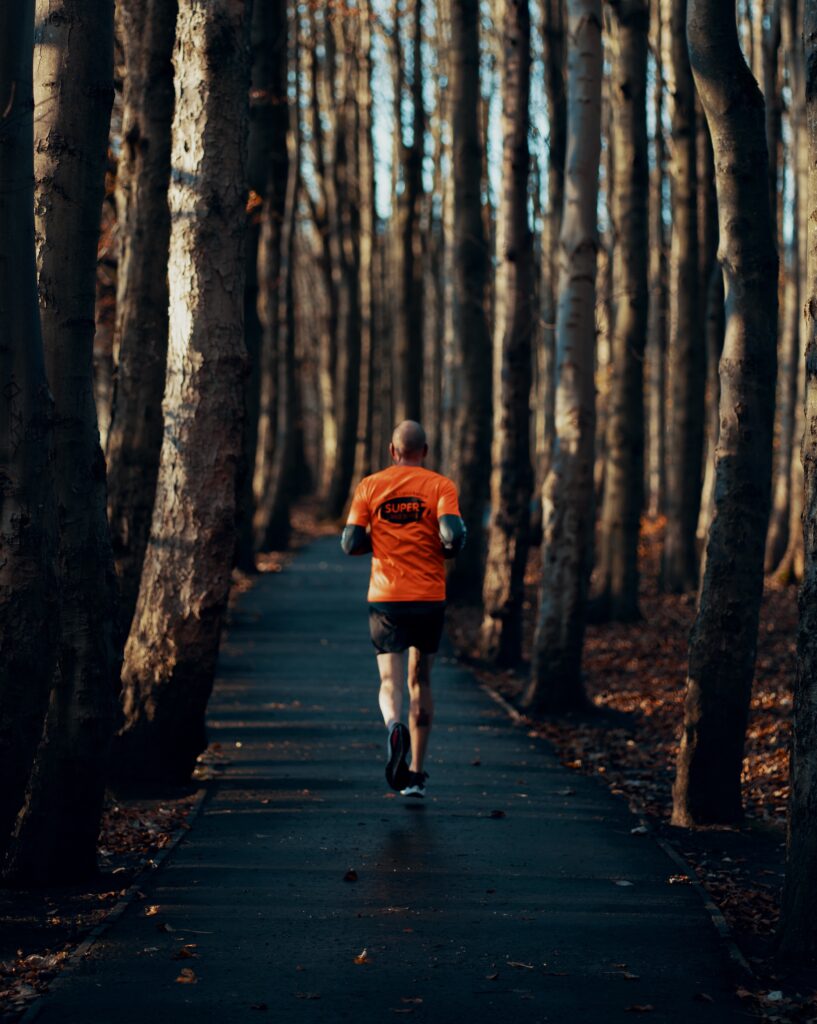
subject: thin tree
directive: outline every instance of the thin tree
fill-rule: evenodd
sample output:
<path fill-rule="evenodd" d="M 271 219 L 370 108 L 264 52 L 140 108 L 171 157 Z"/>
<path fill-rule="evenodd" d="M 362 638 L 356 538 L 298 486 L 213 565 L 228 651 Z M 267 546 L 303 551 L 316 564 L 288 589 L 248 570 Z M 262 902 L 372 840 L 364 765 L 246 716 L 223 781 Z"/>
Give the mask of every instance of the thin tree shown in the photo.
<path fill-rule="evenodd" d="M 564 209 L 560 242 L 561 255 L 557 331 L 556 441 L 551 469 L 545 484 L 542 557 L 542 583 L 533 654 L 532 678 L 525 699 L 527 705 L 555 711 L 583 705 L 585 699 L 580 674 L 594 517 L 593 467 L 595 420 L 595 392 L 594 369 L 596 289 L 598 172 L 601 142 L 602 18 L 600 0 L 567 0 L 568 27 L 567 144 Z"/>
<path fill-rule="evenodd" d="M 808 338 L 805 360 L 807 378 L 805 420 L 802 448 L 805 488 L 803 527 L 805 566 L 799 597 L 800 616 L 797 643 L 797 659 L 794 693 L 790 791 L 785 881 L 782 900 L 779 934 L 781 954 L 787 957 L 813 958 L 817 952 L 817 934 L 814 925 L 817 908 L 817 823 L 814 812 L 817 789 L 817 635 L 817 6 L 816 0 L 804 0 L 804 25 L 809 172 L 806 315 Z"/>
<path fill-rule="evenodd" d="M 481 587 L 485 550 L 484 514 L 489 492 L 491 429 L 491 334 L 484 307 L 490 260 L 482 217 L 481 182 L 482 140 L 478 118 L 480 83 L 479 0 L 451 0 L 450 88 L 452 112 L 453 178 L 453 327 L 461 360 L 458 374 L 460 391 L 454 422 L 457 451 L 457 480 L 460 491 L 460 505 L 469 538 L 448 579 L 449 594 L 455 598 L 475 598 Z"/>
<path fill-rule="evenodd" d="M 667 330 L 667 263 L 666 230 L 664 220 L 665 145 L 663 123 L 665 93 L 662 62 L 664 25 L 661 15 L 661 0 L 651 0 L 650 41 L 653 56 L 654 78 L 652 86 L 652 151 L 649 190 L 649 217 L 650 221 L 648 338 L 646 351 L 647 371 L 647 510 L 652 517 L 664 511 L 666 487 L 666 356 Z"/>
<path fill-rule="evenodd" d="M 719 257 L 725 280 L 726 333 L 720 367 L 720 431 L 716 465 L 715 512 L 709 532 L 698 613 L 691 636 L 684 722 L 674 790 L 673 822 L 681 825 L 736 822 L 741 816 L 740 778 L 756 651 L 758 615 L 763 586 L 763 556 L 770 501 L 771 463 L 776 366 L 777 256 L 769 200 L 764 100 L 740 50 L 734 6 L 717 0 L 690 0 L 688 24 L 689 55 L 714 147 L 720 232 Z"/>
<path fill-rule="evenodd" d="M 695 89 L 687 51 L 685 32 L 687 0 L 662 0 L 664 65 L 671 129 L 669 139 L 672 224 L 669 296 L 670 323 L 668 344 L 670 401 L 666 463 L 666 510 L 667 520 L 663 566 L 663 585 L 675 593 L 695 589 L 698 581 L 698 560 L 695 543 L 702 474 L 705 374 L 705 350 L 700 311 L 698 218 L 697 214 Z"/>
<path fill-rule="evenodd" d="M 485 657 L 500 664 L 514 664 L 521 656 L 524 575 L 529 543 L 530 500 L 533 486 L 530 453 L 531 338 L 534 316 L 533 241 L 528 214 L 528 187 L 530 164 L 528 129 L 530 93 L 530 14 L 528 0 L 503 0 L 500 18 L 502 51 L 501 72 L 503 143 L 502 174 L 503 183 L 498 214 L 496 303 L 494 329 L 494 429 L 491 468 L 491 520 L 483 592 L 484 614 L 480 646 Z"/>
<path fill-rule="evenodd" d="M 2 514 L 0 524 L 0 720 L 0 853 L 4 849 L 22 802 L 37 744 L 40 739 L 52 680 L 59 637 L 59 600 L 56 576 L 57 522 L 52 473 L 53 450 L 53 403 L 47 386 L 38 303 L 34 244 L 32 55 L 34 34 L 34 0 L 0 5 L 0 385 L 2 392 L 0 431 L 0 478 L 2 482 Z"/>
<path fill-rule="evenodd" d="M 35 197 L 38 280 L 46 370 L 55 401 L 55 485 L 60 526 L 59 582 L 61 611 L 59 656 L 44 732 L 9 855 L 11 876 L 40 883 L 75 881 L 96 873 L 96 847 L 114 719 L 121 651 L 118 624 L 118 595 L 107 516 L 106 482 L 93 393 L 92 367 L 97 251 L 113 90 L 113 1 L 96 4 L 92 16 L 82 0 L 37 0 L 36 17 L 39 28 L 34 55 L 35 145 Z"/>
<path fill-rule="evenodd" d="M 648 263 L 649 235 L 648 212 L 649 183 L 646 94 L 649 14 L 649 0 L 620 0 L 610 4 L 612 27 L 612 76 L 611 87 L 613 168 L 611 209 L 615 251 L 613 271 L 612 377 L 609 391 L 606 445 L 607 462 L 601 520 L 600 576 L 602 581 L 601 608 L 605 615 L 620 622 L 638 619 L 638 539 L 643 500 L 644 462 L 644 434 L 643 369 L 648 323 Z"/>
<path fill-rule="evenodd" d="M 171 228 L 169 269 L 170 339 L 164 405 L 165 428 L 153 521 L 135 616 L 126 648 L 123 673 L 124 723 L 117 742 L 117 774 L 131 780 L 185 781 L 205 742 L 204 713 L 212 685 L 235 548 L 236 475 L 242 444 L 243 306 L 245 223 L 244 153 L 248 80 L 248 4 L 231 0 L 215 0 L 207 5 L 182 6 L 179 12 L 174 60 L 176 91 L 170 196 Z"/>
<path fill-rule="evenodd" d="M 395 310 L 394 369 L 396 383 L 394 420 L 398 422 L 408 418 L 419 419 L 421 415 L 423 332 L 423 278 L 419 236 L 420 214 L 424 191 L 422 174 L 426 127 L 426 117 L 423 96 L 422 30 L 423 22 L 423 0 L 416 0 L 401 7 L 400 0 L 395 0 L 392 43 L 395 73 L 394 93 L 395 143 L 402 185 L 397 205 L 396 245 L 398 285 Z M 407 13 L 411 13 L 411 76 L 407 89 L 404 80 L 404 55 L 401 38 L 401 19 Z M 403 119 L 404 95 L 408 93 L 410 112 L 410 141 L 406 141 Z"/>
<path fill-rule="evenodd" d="M 161 405 L 165 382 L 168 318 L 167 261 L 170 225 L 167 195 L 170 176 L 171 123 L 173 110 L 173 73 L 172 62 L 177 0 L 123 0 L 116 4 L 117 36 L 122 46 L 123 78 L 122 147 L 117 166 L 116 187 L 118 253 L 116 315 L 114 341 L 117 364 L 111 423 L 107 437 L 108 503 L 112 541 L 121 591 L 122 627 L 127 633 L 136 603 L 143 560 L 149 536 L 162 439 Z"/>

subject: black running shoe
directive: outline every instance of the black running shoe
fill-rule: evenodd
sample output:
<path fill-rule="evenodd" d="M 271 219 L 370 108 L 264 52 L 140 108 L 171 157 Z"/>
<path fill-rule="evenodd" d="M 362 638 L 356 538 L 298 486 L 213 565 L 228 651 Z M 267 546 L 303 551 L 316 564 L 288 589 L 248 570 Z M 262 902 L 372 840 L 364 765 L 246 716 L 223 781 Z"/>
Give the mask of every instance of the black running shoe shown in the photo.
<path fill-rule="evenodd" d="M 393 724 L 389 731 L 387 745 L 387 753 L 388 759 L 385 770 L 386 779 L 391 788 L 398 791 L 407 785 L 409 774 L 408 761 L 411 756 L 411 747 L 409 729 L 402 723 L 398 722 Z"/>
<path fill-rule="evenodd" d="M 426 789 L 425 782 L 428 777 L 428 773 L 424 772 L 414 772 L 409 770 L 408 775 L 408 782 L 401 790 L 401 796 L 423 799 L 425 797 Z"/>

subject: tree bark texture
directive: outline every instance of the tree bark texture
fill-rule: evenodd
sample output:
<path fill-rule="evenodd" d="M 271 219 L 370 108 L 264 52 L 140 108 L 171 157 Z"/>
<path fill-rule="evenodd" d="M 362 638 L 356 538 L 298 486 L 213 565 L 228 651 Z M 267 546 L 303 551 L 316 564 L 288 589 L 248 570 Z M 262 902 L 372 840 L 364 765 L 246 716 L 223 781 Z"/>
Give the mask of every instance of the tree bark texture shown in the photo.
<path fill-rule="evenodd" d="M 113 91 L 113 1 L 95 5 L 92 16 L 82 0 L 37 0 L 35 16 L 38 27 L 34 53 L 35 147 L 35 221 L 39 292 L 46 370 L 55 401 L 55 485 L 60 528 L 59 581 L 61 612 L 59 657 L 44 731 L 9 855 L 9 872 L 15 878 L 37 883 L 74 882 L 96 873 L 96 849 L 121 658 L 117 588 L 108 523 L 105 465 L 99 441 L 92 375 L 97 252 Z"/>
<path fill-rule="evenodd" d="M 118 773 L 125 778 L 144 781 L 185 781 L 205 743 L 204 714 L 211 689 L 235 546 L 236 474 L 241 454 L 243 397 L 242 381 L 245 365 L 242 322 L 244 275 L 246 104 L 248 81 L 248 6 L 245 0 L 215 0 L 207 5 L 183 6 L 179 12 L 174 60 L 176 97 L 170 194 L 171 226 L 169 271 L 170 329 L 164 407 L 165 428 L 152 527 L 134 620 L 125 653 L 123 680 L 125 721 L 118 738 Z"/>
<path fill-rule="evenodd" d="M 162 439 L 161 405 L 165 381 L 168 320 L 167 257 L 170 227 L 167 193 L 170 173 L 171 125 L 173 110 L 173 79 L 172 58 L 177 0 L 122 0 L 116 4 L 117 34 L 124 58 L 122 144 L 115 182 L 119 249 L 114 347 L 117 366 L 111 423 L 107 439 L 108 505 L 113 550 L 120 582 L 122 626 L 126 634 L 135 608 L 144 554 L 148 543 Z"/>
<path fill-rule="evenodd" d="M 411 116 L 411 143 L 405 142 L 402 126 L 403 87 L 401 71 L 395 84 L 395 133 L 403 186 L 398 203 L 398 289 L 395 313 L 395 422 L 410 419 L 419 420 L 421 416 L 423 333 L 423 263 L 419 225 L 423 194 L 423 159 L 426 118 L 423 99 L 422 44 L 423 0 L 414 0 L 402 8 L 403 15 L 410 12 L 412 23 L 411 33 L 412 75 L 409 89 Z M 398 6 L 395 2 L 394 45 L 400 51 L 395 54 L 396 61 L 402 62 Z"/>
<path fill-rule="evenodd" d="M 805 487 L 803 526 L 805 565 L 799 597 L 800 614 L 797 645 L 797 663 L 794 691 L 790 778 L 791 782 L 785 876 L 779 933 L 781 955 L 788 958 L 813 959 L 817 951 L 817 935 L 814 925 L 817 908 L 817 763 L 817 143 L 817 1 L 804 0 L 804 28 L 809 169 L 806 316 L 807 326 L 805 428 L 802 447 Z"/>
<path fill-rule="evenodd" d="M 564 208 L 560 245 L 561 253 L 557 339 L 556 441 L 552 465 L 544 490 L 543 568 L 540 601 L 533 652 L 532 677 L 525 702 L 546 710 L 559 711 L 585 703 L 580 672 L 594 520 L 593 470 L 595 421 L 594 360 L 596 291 L 595 286 L 598 245 L 597 212 L 601 125 L 602 25 L 600 0 L 567 0 L 568 26 L 567 147 Z"/>
<path fill-rule="evenodd" d="M 705 350 L 699 302 L 698 218 L 697 214 L 695 89 L 687 51 L 685 31 L 687 0 L 662 0 L 664 57 L 663 66 L 667 87 L 671 128 L 669 139 L 672 218 L 672 237 L 670 259 L 668 368 L 670 396 L 666 473 L 667 479 L 666 508 L 667 521 L 663 565 L 663 585 L 671 592 L 695 590 L 698 580 L 698 561 L 695 543 L 702 475 L 705 374 Z"/>
<path fill-rule="evenodd" d="M 649 0 L 621 0 L 611 5 L 612 31 L 612 77 L 611 84 L 613 171 L 611 184 L 612 224 L 615 253 L 613 276 L 612 370 L 608 402 L 607 433 L 607 463 L 601 520 L 600 568 L 603 611 L 616 622 L 638 619 L 638 547 L 640 519 L 643 505 L 644 437 L 643 367 L 648 323 L 648 257 L 649 241 L 648 208 L 649 182 L 646 97 L 649 12 Z"/>
<path fill-rule="evenodd" d="M 715 0 L 690 0 L 688 26 L 690 59 L 713 141 L 720 228 L 719 259 L 724 272 L 726 328 L 721 366 L 720 429 L 716 468 L 715 511 L 709 533 L 698 614 L 691 635 L 684 724 L 674 789 L 673 821 L 677 824 L 732 823 L 741 817 L 740 777 L 756 650 L 758 615 L 763 586 L 763 552 L 769 512 L 776 356 L 778 263 L 769 202 L 764 102 L 740 50 L 734 9 Z"/>
<path fill-rule="evenodd" d="M 59 642 L 59 607 L 56 572 L 58 536 L 53 480 L 53 404 L 46 378 L 37 292 L 34 238 L 32 56 L 34 32 L 34 0 L 0 5 L 0 368 L 2 392 L 0 434 L 0 704 L 0 854 L 5 847 L 23 799 L 38 741 L 41 737 Z"/>
<path fill-rule="evenodd" d="M 488 659 L 501 664 L 513 664 L 521 658 L 524 576 L 529 540 L 530 500 L 533 486 L 530 453 L 531 338 L 534 324 L 533 241 L 528 219 L 530 62 L 530 14 L 527 0 L 503 0 L 501 20 L 502 57 L 501 74 L 503 140 L 502 191 L 498 216 L 496 303 L 493 348 L 493 382 L 494 428 L 491 467 L 491 518 L 483 592 L 482 654 Z"/>
<path fill-rule="evenodd" d="M 479 64 L 479 3 L 475 0 L 452 0 L 451 74 L 454 196 L 453 281 L 453 317 L 461 361 L 458 374 L 461 391 L 455 414 L 454 428 L 457 441 L 457 480 L 460 492 L 460 506 L 469 536 L 465 550 L 459 555 L 448 579 L 448 591 L 451 598 L 478 601 L 481 588 L 485 551 L 484 514 L 490 486 L 492 392 L 491 387 L 492 342 L 485 310 L 490 258 L 482 220 L 481 184 L 482 140 L 478 118 L 480 81 Z"/>

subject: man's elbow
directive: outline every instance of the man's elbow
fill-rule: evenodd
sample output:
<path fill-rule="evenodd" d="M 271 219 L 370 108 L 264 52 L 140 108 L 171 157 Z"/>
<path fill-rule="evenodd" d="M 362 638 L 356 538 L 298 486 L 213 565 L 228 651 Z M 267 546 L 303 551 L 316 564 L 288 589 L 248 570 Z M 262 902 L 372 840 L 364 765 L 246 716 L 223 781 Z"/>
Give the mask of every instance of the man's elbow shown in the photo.
<path fill-rule="evenodd" d="M 465 525 L 461 517 L 457 515 L 445 515 L 440 518 L 439 529 L 444 556 L 449 559 L 457 556 L 464 548 L 467 535 Z"/>
<path fill-rule="evenodd" d="M 356 556 L 365 554 L 371 551 L 371 544 L 369 536 L 364 527 L 357 525 L 347 525 L 342 532 L 341 541 L 341 546 L 344 553 L 348 556 Z"/>

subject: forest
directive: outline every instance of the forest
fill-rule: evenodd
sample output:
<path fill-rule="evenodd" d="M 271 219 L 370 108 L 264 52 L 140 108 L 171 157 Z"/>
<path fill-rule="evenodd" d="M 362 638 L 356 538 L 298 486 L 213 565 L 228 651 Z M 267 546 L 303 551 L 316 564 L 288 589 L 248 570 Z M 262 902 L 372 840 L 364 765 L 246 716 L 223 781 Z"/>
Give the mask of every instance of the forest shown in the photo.
<path fill-rule="evenodd" d="M 4 885 L 14 891 L 80 884 L 97 874 L 100 824 L 114 794 L 186 786 L 209 745 L 205 721 L 231 595 L 312 535 L 340 532 L 355 484 L 388 463 L 392 427 L 406 418 L 423 422 L 430 442 L 427 466 L 455 480 L 469 541 L 448 574 L 449 625 L 457 650 L 529 726 L 549 737 L 568 763 L 586 767 L 612 742 L 641 747 L 639 768 L 664 780 L 659 796 L 639 806 L 685 835 L 765 820 L 786 840 L 785 879 L 768 908 L 775 955 L 806 964 L 817 956 L 817 130 L 817 0 L 96 0 L 21 0 L 0 6 L 0 779 L 0 855 Z M 596 724 L 611 708 L 637 718 L 636 741 Z"/>

